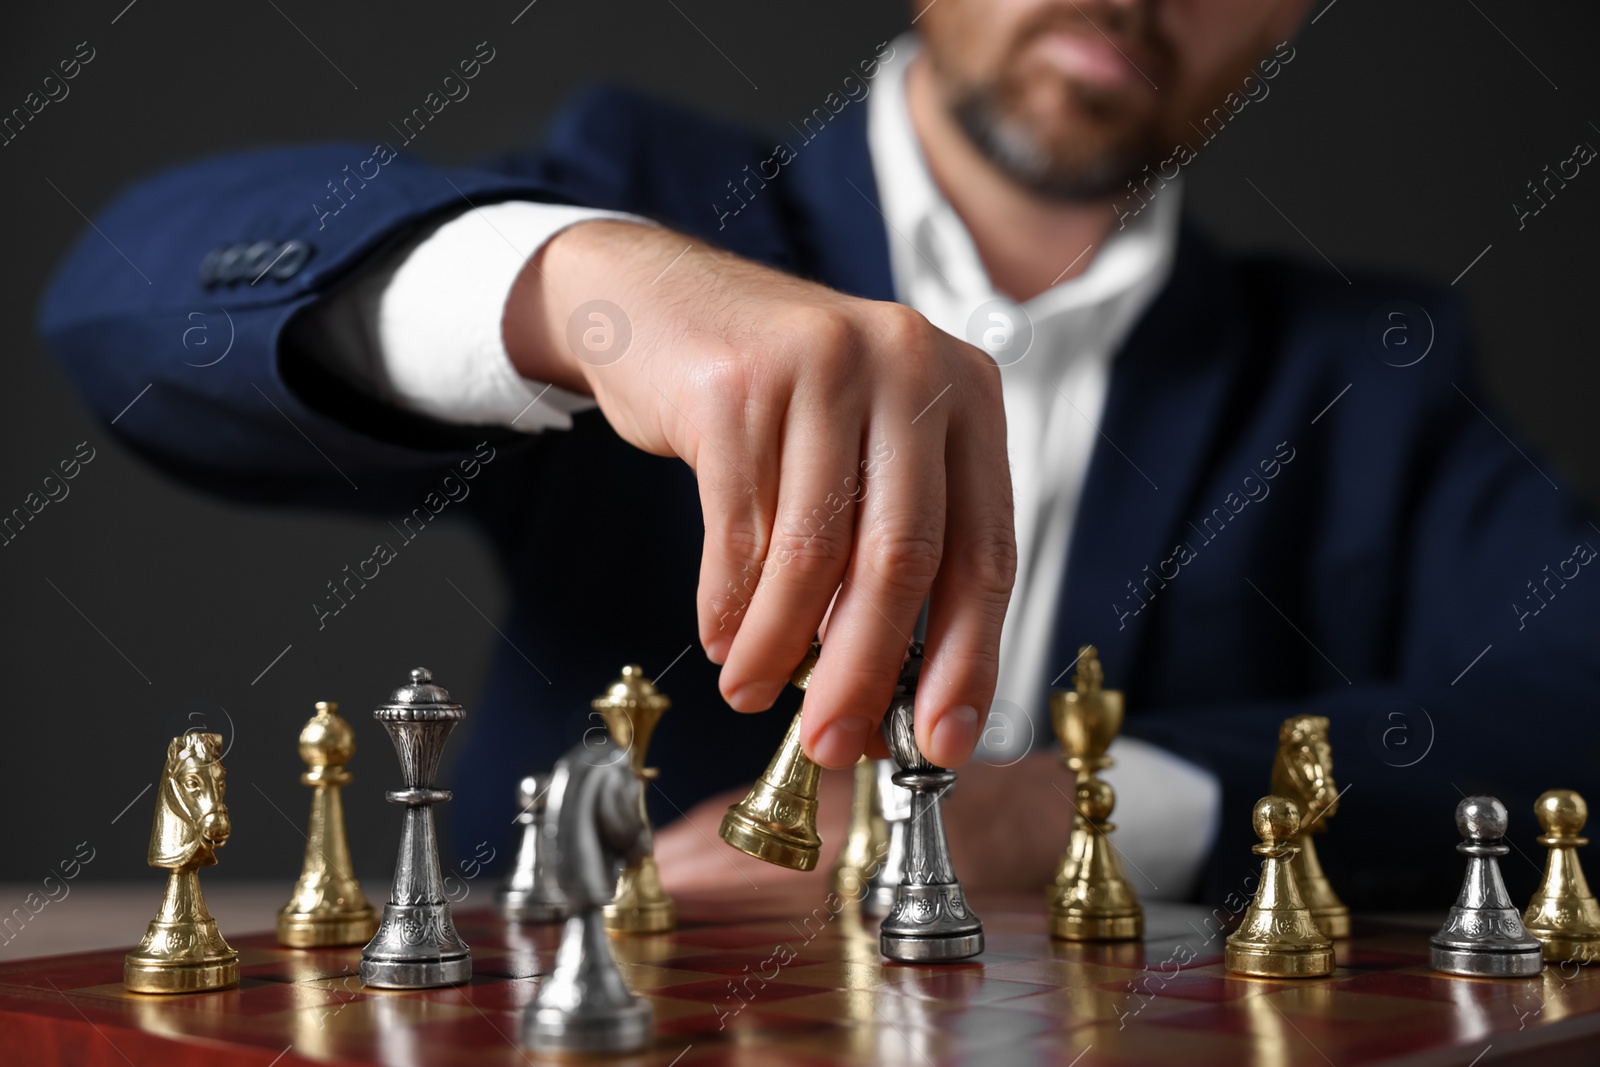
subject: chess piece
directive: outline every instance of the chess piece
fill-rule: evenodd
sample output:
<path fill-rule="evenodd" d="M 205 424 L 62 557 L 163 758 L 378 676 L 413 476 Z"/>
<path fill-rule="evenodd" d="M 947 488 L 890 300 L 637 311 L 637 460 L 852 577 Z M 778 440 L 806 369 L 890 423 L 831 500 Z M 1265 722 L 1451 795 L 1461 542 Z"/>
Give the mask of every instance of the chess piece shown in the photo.
<path fill-rule="evenodd" d="M 405 806 L 402 834 L 391 893 L 377 933 L 361 952 L 360 977 L 364 985 L 381 988 L 416 989 L 464 983 L 471 978 L 472 963 L 469 949 L 456 932 L 450 905 L 445 896 L 432 805 L 451 799 L 452 792 L 435 788 L 434 781 L 447 737 L 466 714 L 461 705 L 451 702 L 447 690 L 433 683 L 431 673 L 423 667 L 410 671 L 410 683 L 395 690 L 389 703 L 374 710 L 374 717 L 383 724 L 396 749 L 406 788 L 386 793 L 387 801 Z"/>
<path fill-rule="evenodd" d="M 1067 882 L 1053 887 L 1049 900 L 1050 936 L 1067 941 L 1131 941 L 1143 938 L 1143 909 L 1122 868 L 1118 853 L 1109 836 L 1116 827 L 1108 820 L 1116 801 L 1112 787 L 1101 778 L 1087 777 L 1076 784 L 1075 799 L 1076 816 L 1085 820 L 1085 832 Z"/>
<path fill-rule="evenodd" d="M 1470 859 L 1461 891 L 1443 926 L 1430 940 L 1430 962 L 1434 971 L 1477 977 L 1532 976 L 1542 971 L 1541 942 L 1529 935 L 1504 886 L 1496 858 L 1510 852 L 1503 842 L 1508 823 L 1508 811 L 1498 799 L 1484 795 L 1464 798 L 1456 807 L 1456 823 L 1465 840 L 1455 847 Z"/>
<path fill-rule="evenodd" d="M 1559 789 L 1544 792 L 1535 803 L 1535 815 L 1545 833 L 1536 840 L 1549 849 L 1542 880 L 1523 916 L 1526 929 L 1543 944 L 1542 958 L 1549 961 L 1576 961 L 1584 964 L 1600 959 L 1600 905 L 1589 888 L 1575 849 L 1588 844 L 1588 839 L 1579 835 L 1588 817 L 1585 801 L 1576 791 Z"/>
<path fill-rule="evenodd" d="M 1052 724 L 1063 751 L 1062 764 L 1075 773 L 1074 819 L 1071 838 L 1059 865 L 1055 882 L 1047 891 L 1050 933 L 1053 938 L 1076 941 L 1139 940 L 1143 933 L 1143 909 L 1121 867 L 1120 858 L 1108 835 L 1116 828 L 1108 821 L 1115 804 L 1114 789 L 1097 775 L 1114 762 L 1105 754 L 1121 727 L 1124 712 L 1123 693 L 1102 688 L 1103 670 L 1094 645 L 1085 645 L 1080 650 L 1073 690 L 1051 693 Z"/>
<path fill-rule="evenodd" d="M 1232 973 L 1257 977 L 1280 978 L 1320 977 L 1333 973 L 1335 962 L 1332 940 L 1320 929 L 1299 893 L 1291 864 L 1297 848 L 1293 842 L 1301 827 L 1301 812 L 1291 799 L 1270 795 L 1257 801 L 1253 813 L 1254 830 L 1262 842 L 1251 849 L 1263 858 L 1259 885 L 1238 929 L 1225 940 L 1225 967 Z"/>
<path fill-rule="evenodd" d="M 555 764 L 545 813 L 561 846 L 553 859 L 557 885 L 570 907 L 552 973 L 544 978 L 520 1019 L 520 1043 L 533 1051 L 556 1053 L 615 1053 L 641 1050 L 649 1043 L 653 1029 L 651 1004 L 629 992 L 612 953 L 603 914 L 624 865 L 637 866 L 650 852 L 652 841 L 641 803 L 641 782 L 628 764 L 625 752 L 608 735 L 595 744 L 581 743 Z"/>
<path fill-rule="evenodd" d="M 777 753 L 744 800 L 731 806 L 721 825 L 720 835 L 726 843 L 757 859 L 801 871 L 814 870 L 819 859 L 821 840 L 816 827 L 817 797 L 821 768 L 803 752 L 800 739 L 802 711 L 797 711 Z M 815 642 L 792 676 L 791 683 L 802 690 L 807 687 L 821 648 Z"/>
<path fill-rule="evenodd" d="M 863 913 L 881 918 L 893 909 L 897 887 L 904 868 L 906 825 L 911 816 L 911 793 L 893 780 L 899 768 L 893 759 L 874 760 L 874 775 L 879 809 L 887 830 L 885 854 L 868 880 L 867 891 L 862 902 Z"/>
<path fill-rule="evenodd" d="M 864 755 L 855 764 L 850 827 L 845 844 L 841 850 L 831 873 L 831 885 L 834 893 L 846 900 L 863 904 L 872 890 L 872 880 L 884 862 L 888 848 L 888 832 L 878 793 L 876 761 Z"/>
<path fill-rule="evenodd" d="M 639 782 L 640 817 L 648 828 L 643 783 L 659 778 L 659 769 L 644 766 L 649 743 L 659 719 L 672 704 L 636 666 L 629 665 L 603 695 L 591 702 L 591 707 L 602 716 L 612 740 L 626 755 L 629 767 Z M 610 931 L 624 933 L 660 933 L 672 930 L 676 924 L 675 904 L 663 889 L 653 854 L 647 852 L 636 864 L 630 864 L 620 873 L 613 901 L 605 907 L 605 925 Z"/>
<path fill-rule="evenodd" d="M 496 891 L 497 905 L 501 915 L 508 922 L 550 923 L 564 920 L 571 911 L 555 883 L 553 867 L 554 836 L 549 832 L 546 814 L 550 775 L 542 774 L 523 777 L 518 786 L 519 813 L 515 821 L 519 829 L 512 867 Z"/>
<path fill-rule="evenodd" d="M 299 736 L 299 754 L 310 770 L 301 775 L 300 782 L 313 789 L 310 819 L 302 870 L 287 904 L 277 914 L 277 940 L 286 947 L 303 948 L 365 944 L 377 930 L 377 916 L 351 872 L 341 790 L 352 778 L 345 768 L 355 751 L 353 730 L 337 712 L 337 702 L 317 702 L 315 715 L 308 721 Z"/>
<path fill-rule="evenodd" d="M 222 736 L 214 733 L 190 732 L 171 740 L 160 782 L 147 860 L 150 866 L 170 870 L 161 905 L 137 949 L 125 955 L 123 984 L 127 990 L 140 993 L 183 993 L 228 989 L 239 984 L 238 954 L 225 942 L 206 906 L 197 873 L 199 868 L 216 864 L 215 850 L 227 842 L 232 827 L 224 798 L 226 773 L 220 762 Z"/>
<path fill-rule="evenodd" d="M 1329 817 L 1337 811 L 1339 791 L 1332 775 L 1332 756 L 1328 738 L 1329 720 L 1324 716 L 1300 715 L 1285 720 L 1280 727 L 1279 745 L 1272 770 L 1271 785 L 1273 794 L 1293 799 L 1304 815 L 1303 825 L 1293 844 L 1300 850 L 1291 862 L 1298 890 L 1321 930 L 1336 941 L 1350 937 L 1350 912 L 1333 890 L 1321 866 L 1311 835 L 1326 831 Z"/>
<path fill-rule="evenodd" d="M 899 770 L 893 781 L 911 792 L 911 814 L 905 825 L 905 856 L 893 909 L 880 926 L 880 950 L 885 957 L 901 962 L 936 963 L 969 958 L 983 952 L 984 938 L 981 920 L 968 908 L 961 885 L 953 873 L 940 805 L 942 796 L 955 783 L 956 773 L 930 763 L 917 747 L 913 726 L 915 692 L 923 657 L 922 646 L 914 643 L 893 702 L 883 721 L 883 735 Z"/>

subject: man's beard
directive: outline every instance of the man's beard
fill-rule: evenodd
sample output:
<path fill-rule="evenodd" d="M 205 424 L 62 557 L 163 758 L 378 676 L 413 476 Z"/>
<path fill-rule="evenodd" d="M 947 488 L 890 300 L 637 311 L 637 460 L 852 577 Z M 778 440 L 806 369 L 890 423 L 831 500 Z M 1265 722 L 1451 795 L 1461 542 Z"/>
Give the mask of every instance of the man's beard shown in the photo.
<path fill-rule="evenodd" d="M 1000 87 L 992 85 L 964 88 L 951 105 L 951 116 L 982 155 L 1016 183 L 1037 194 L 1057 201 L 1076 202 L 1104 200 L 1125 187 L 1146 165 L 1160 158 L 1161 141 L 1152 126 L 1144 126 L 1096 151 L 1069 153 L 1048 143 L 1006 105 L 1006 95 Z M 1071 89 L 1085 110 L 1095 110 L 1095 101 L 1075 85 Z"/>

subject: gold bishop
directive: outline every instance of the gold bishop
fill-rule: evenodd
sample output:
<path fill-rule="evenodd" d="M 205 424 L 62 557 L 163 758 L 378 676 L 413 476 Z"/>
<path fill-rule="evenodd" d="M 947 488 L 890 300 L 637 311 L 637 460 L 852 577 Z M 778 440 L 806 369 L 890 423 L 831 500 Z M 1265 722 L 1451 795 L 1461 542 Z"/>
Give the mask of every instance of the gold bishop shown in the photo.
<path fill-rule="evenodd" d="M 345 768 L 355 751 L 354 733 L 347 721 L 337 714 L 338 703 L 316 702 L 316 713 L 306 724 L 299 735 L 299 754 L 308 767 L 299 780 L 314 791 L 302 871 L 288 901 L 277 915 L 277 938 L 280 944 L 295 948 L 364 945 L 377 930 L 377 916 L 352 873 L 342 802 L 342 788 L 353 779 Z"/>

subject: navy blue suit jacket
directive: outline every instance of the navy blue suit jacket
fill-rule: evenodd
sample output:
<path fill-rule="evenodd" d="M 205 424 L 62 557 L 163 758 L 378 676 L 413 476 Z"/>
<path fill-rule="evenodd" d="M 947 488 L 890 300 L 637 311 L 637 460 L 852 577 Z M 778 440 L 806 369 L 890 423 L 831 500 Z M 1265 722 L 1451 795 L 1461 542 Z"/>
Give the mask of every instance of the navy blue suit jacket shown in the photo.
<path fill-rule="evenodd" d="M 1054 662 L 1064 669 L 1083 642 L 1100 646 L 1110 684 L 1127 690 L 1127 733 L 1150 739 L 1215 770 L 1224 784 L 1224 829 L 1207 878 L 1213 898 L 1238 887 L 1253 866 L 1248 808 L 1266 789 L 1280 721 L 1298 712 L 1330 715 L 1339 782 L 1350 787 L 1321 852 L 1350 902 L 1445 904 L 1460 877 L 1451 816 L 1461 790 L 1500 794 L 1531 853 L 1530 801 L 1546 787 L 1590 787 L 1596 762 L 1600 576 L 1586 571 L 1600 532 L 1547 464 L 1491 423 L 1471 369 L 1462 307 L 1450 290 L 1388 278 L 1338 276 L 1290 262 L 1227 258 L 1186 227 L 1171 278 L 1119 353 L 1080 507 L 1056 633 Z M 549 685 L 521 656 L 501 647 L 451 806 L 467 841 L 501 833 L 514 779 L 551 761 L 593 725 L 587 703 L 628 659 L 657 672 L 693 640 L 701 526 L 695 480 L 685 465 L 627 447 L 596 412 L 540 437 L 450 427 L 377 404 L 308 356 L 297 339 L 298 316 L 431 216 L 499 199 L 534 198 L 640 212 L 751 258 L 867 298 L 893 299 L 885 229 L 874 203 L 863 106 L 848 109 L 803 144 L 775 178 L 743 184 L 774 151 L 770 141 L 616 89 L 585 92 L 557 117 L 540 148 L 454 171 L 347 143 L 269 150 L 197 162 L 133 186 L 101 214 L 98 225 L 150 276 L 150 285 L 92 231 L 71 252 L 43 303 L 40 329 L 96 414 L 108 422 L 150 381 L 155 386 L 113 429 L 147 459 L 197 486 L 249 501 L 368 509 L 394 521 L 412 512 L 486 438 L 497 452 L 463 507 L 493 543 L 514 595 L 505 635 L 549 671 Z M 695 651 L 678 663 L 668 687 L 679 705 L 651 751 L 667 789 L 652 798 L 659 818 L 760 772 L 788 715 L 737 716 L 718 700 L 714 669 Z M 201 266 L 218 247 L 293 240 L 308 243 L 254 282 L 204 285 Z M 238 331 L 228 359 L 202 369 L 176 343 L 191 311 L 226 307 Z M 648 526 L 588 523 L 624 484 Z M 1390 325 L 1413 332 L 1411 349 L 1374 343 Z"/>

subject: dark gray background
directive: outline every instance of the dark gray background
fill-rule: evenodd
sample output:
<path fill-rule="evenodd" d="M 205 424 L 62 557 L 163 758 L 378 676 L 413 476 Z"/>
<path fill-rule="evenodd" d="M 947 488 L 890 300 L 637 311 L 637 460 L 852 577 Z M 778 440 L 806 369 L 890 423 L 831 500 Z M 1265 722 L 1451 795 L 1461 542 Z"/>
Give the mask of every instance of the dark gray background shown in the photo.
<path fill-rule="evenodd" d="M 315 699 L 339 699 L 358 732 L 357 781 L 347 799 L 356 866 L 380 899 L 399 824 L 380 793 L 399 784 L 392 749 L 368 712 L 417 663 L 427 664 L 471 711 L 495 632 L 471 604 L 495 619 L 505 604 L 486 552 L 463 530 L 431 532 L 329 629 L 308 638 L 307 605 L 327 580 L 372 544 L 378 521 L 247 509 L 204 498 L 153 473 L 90 420 L 33 332 L 35 307 L 53 266 L 90 216 L 130 179 L 194 155 L 273 143 L 348 137 L 371 145 L 485 39 L 498 51 L 465 100 L 446 109 L 411 146 L 433 160 L 460 161 L 530 139 L 566 92 L 589 79 L 625 80 L 736 120 L 773 125 L 807 112 L 910 17 L 891 0 L 761 5 L 718 0 L 540 0 L 511 24 L 526 2 L 340 6 L 290 0 L 33 5 L 9 14 L 0 45 L 0 111 L 9 111 L 84 39 L 98 56 L 0 155 L 7 285 L 0 294 L 0 328 L 8 353 L 0 470 L 0 513 L 12 508 L 85 439 L 98 458 L 0 554 L 7 719 L 0 748 L 9 800 L 0 882 L 35 882 L 87 840 L 96 851 L 87 879 L 157 878 L 143 866 L 155 779 L 169 737 L 201 722 L 231 731 L 229 795 L 236 835 L 213 878 L 295 878 L 307 801 L 294 740 Z M 1582 493 L 1600 498 L 1593 327 L 1597 277 L 1592 238 L 1600 211 L 1600 174 L 1588 168 L 1520 233 L 1510 204 L 1543 166 L 1566 158 L 1580 139 L 1600 146 L 1594 7 L 1550 2 L 1318 2 L 1291 64 L 1186 171 L 1189 207 L 1224 244 L 1327 257 L 1342 268 L 1379 265 L 1450 282 L 1492 244 L 1459 285 L 1474 305 L 1485 393 Z M 446 845 L 446 864 L 472 856 L 475 842 Z M 716 694 L 674 694 L 684 706 Z"/>

